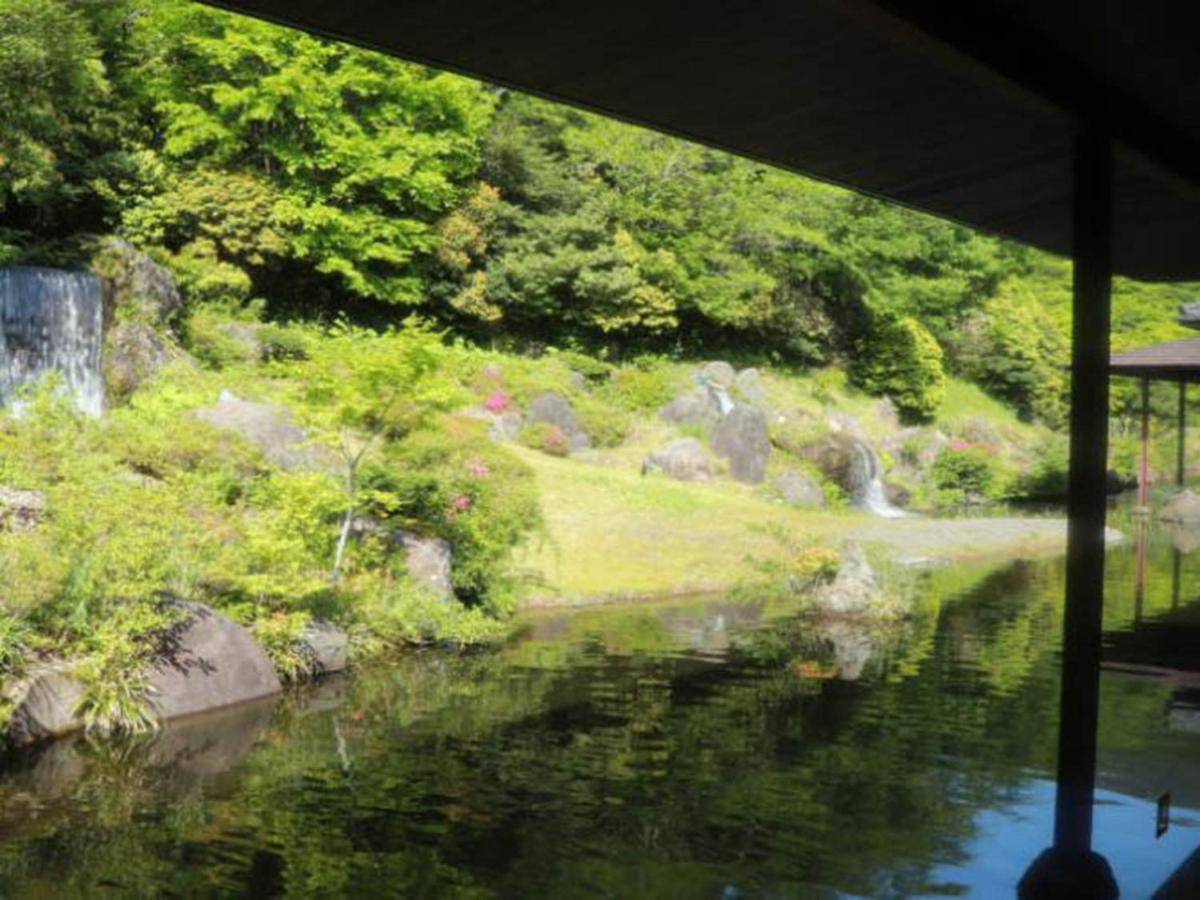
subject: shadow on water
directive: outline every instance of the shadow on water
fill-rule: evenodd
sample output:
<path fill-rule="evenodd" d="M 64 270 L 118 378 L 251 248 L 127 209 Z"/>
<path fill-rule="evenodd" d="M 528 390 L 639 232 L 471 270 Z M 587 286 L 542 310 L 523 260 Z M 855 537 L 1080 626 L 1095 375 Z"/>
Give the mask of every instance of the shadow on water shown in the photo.
<path fill-rule="evenodd" d="M 422 652 L 258 706 L 171 728 L 153 743 L 114 752 L 71 741 L 11 762 L 0 784 L 0 895 L 69 897 L 105 886 L 124 894 L 380 895 L 631 896 L 1004 896 L 1047 841 L 1052 817 L 1063 563 L 1043 561 L 939 568 L 912 577 L 919 613 L 905 623 L 868 627 L 844 621 L 815 621 L 775 602 L 706 600 L 532 615 L 511 645 L 490 654 Z M 1097 846 L 1111 861 L 1126 897 L 1147 895 L 1200 843 L 1200 740 L 1193 687 L 1155 674 L 1108 671 L 1103 675 Z M 1111 554 L 1106 632 L 1111 653 L 1173 616 L 1200 616 L 1200 554 L 1179 556 L 1167 533 L 1155 530 L 1144 564 L 1150 574 L 1138 599 L 1136 553 L 1129 547 Z M 1155 838 L 1155 799 L 1170 790 L 1174 804 L 1170 831 Z"/>

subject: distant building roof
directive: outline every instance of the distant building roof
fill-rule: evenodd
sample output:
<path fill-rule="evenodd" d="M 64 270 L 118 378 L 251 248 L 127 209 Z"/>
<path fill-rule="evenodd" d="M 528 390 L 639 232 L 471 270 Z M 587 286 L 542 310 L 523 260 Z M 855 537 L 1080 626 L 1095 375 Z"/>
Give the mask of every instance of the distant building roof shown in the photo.
<path fill-rule="evenodd" d="M 1200 381 L 1200 337 L 1171 341 L 1112 354 L 1110 358 L 1110 373 L 1119 376 L 1144 377 L 1158 380 L 1189 381 Z"/>

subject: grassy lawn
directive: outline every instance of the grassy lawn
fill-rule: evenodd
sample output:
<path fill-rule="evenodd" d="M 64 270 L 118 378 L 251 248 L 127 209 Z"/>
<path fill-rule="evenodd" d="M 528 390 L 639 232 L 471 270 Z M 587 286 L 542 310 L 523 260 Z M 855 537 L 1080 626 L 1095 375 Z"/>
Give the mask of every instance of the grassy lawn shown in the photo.
<path fill-rule="evenodd" d="M 752 487 L 729 482 L 690 485 L 659 475 L 642 476 L 621 453 L 620 465 L 593 464 L 550 457 L 535 451 L 513 448 L 536 472 L 549 537 L 529 543 L 517 553 L 516 566 L 538 577 L 544 583 L 530 589 L 526 603 L 535 606 L 553 599 L 555 603 L 713 590 L 729 586 L 750 573 L 749 558 L 777 558 L 783 547 L 762 528 L 774 523 L 817 542 L 838 542 L 859 515 L 796 510 L 761 497 Z"/>
<path fill-rule="evenodd" d="M 678 482 L 661 475 L 641 476 L 629 449 L 588 454 L 576 459 L 561 459 L 516 446 L 512 449 L 535 470 L 548 536 L 530 541 L 516 552 L 515 566 L 535 582 L 526 591 L 525 606 L 566 605 L 722 590 L 754 575 L 753 560 L 778 559 L 785 550 L 768 529 L 781 526 L 796 540 L 837 547 L 848 538 L 895 557 L 934 557 L 949 561 L 1028 557 L 1060 552 L 1066 534 L 1062 520 L 1005 517 L 961 519 L 916 518 L 887 521 L 852 511 L 829 512 L 798 510 L 765 498 L 755 488 L 723 480 L 708 484 Z"/>

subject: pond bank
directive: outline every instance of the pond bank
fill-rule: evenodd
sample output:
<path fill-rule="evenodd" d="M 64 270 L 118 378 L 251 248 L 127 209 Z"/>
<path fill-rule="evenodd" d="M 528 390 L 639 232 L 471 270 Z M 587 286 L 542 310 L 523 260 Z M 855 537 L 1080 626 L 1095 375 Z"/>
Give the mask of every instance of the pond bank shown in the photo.
<path fill-rule="evenodd" d="M 521 607 L 531 609 L 634 602 L 727 591 L 758 575 L 761 564 L 784 560 L 800 546 L 838 548 L 850 540 L 901 562 L 935 563 L 1053 556 L 1065 550 L 1066 519 L 1019 516 L 939 518 L 928 517 L 878 518 L 854 511 L 802 510 L 769 500 L 748 486 L 725 482 L 699 485 L 642 476 L 628 466 L 583 464 L 517 448 L 517 452 L 534 472 L 546 525 L 545 536 L 518 549 L 515 569 L 528 582 Z"/>

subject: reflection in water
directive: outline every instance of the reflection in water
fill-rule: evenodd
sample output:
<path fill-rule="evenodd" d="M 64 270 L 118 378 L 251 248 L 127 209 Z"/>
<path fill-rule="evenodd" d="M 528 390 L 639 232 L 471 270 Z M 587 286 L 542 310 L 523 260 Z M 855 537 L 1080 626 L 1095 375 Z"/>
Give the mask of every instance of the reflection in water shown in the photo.
<path fill-rule="evenodd" d="M 901 625 L 869 629 L 844 621 L 812 621 L 769 602 L 698 602 L 545 614 L 530 619 L 521 638 L 494 654 L 417 653 L 349 679 L 323 682 L 282 701 L 171 731 L 151 746 L 104 752 L 75 741 L 11 763 L 0 785 L 0 895 L 58 897 L 108 887 L 120 894 L 380 895 L 631 896 L 1005 896 L 1050 835 L 1062 578 L 1061 561 L 935 569 L 918 576 L 919 614 Z M 1108 671 L 1103 677 L 1097 847 L 1110 859 L 1127 897 L 1145 895 L 1200 843 L 1195 686 Z M 1113 650 L 1172 612 L 1172 545 L 1165 539 L 1150 544 L 1139 628 L 1135 628 L 1137 559 L 1132 548 L 1112 554 L 1106 624 Z M 1154 799 L 1168 790 L 1175 797 L 1172 828 L 1154 840 Z M 1184 560 L 1181 613 L 1197 595 Z"/>

